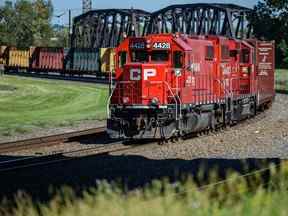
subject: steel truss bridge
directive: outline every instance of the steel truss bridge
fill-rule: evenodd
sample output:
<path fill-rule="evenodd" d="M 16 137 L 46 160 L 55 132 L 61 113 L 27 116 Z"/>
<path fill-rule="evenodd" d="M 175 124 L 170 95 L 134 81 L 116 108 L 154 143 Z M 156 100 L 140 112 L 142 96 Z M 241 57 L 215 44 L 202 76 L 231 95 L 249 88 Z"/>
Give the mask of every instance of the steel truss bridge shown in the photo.
<path fill-rule="evenodd" d="M 253 37 L 253 27 L 249 21 L 254 10 L 233 4 L 182 4 L 180 5 L 172 5 L 155 12 L 151 13 L 142 10 L 134 9 L 115 9 L 93 10 L 79 16 L 74 19 L 73 32 L 71 39 L 71 46 L 78 48 L 88 48 L 115 47 L 127 36 L 144 36 L 153 33 L 180 33 L 192 35 L 216 35 L 239 39 L 247 39 Z"/>

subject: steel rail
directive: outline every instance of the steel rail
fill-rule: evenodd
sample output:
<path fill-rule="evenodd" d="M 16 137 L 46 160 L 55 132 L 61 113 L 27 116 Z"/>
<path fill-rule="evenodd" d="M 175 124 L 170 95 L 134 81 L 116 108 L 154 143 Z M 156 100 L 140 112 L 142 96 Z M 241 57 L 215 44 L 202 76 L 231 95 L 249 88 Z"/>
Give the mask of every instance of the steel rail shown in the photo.
<path fill-rule="evenodd" d="M 99 128 L 95 128 L 84 130 L 59 134 L 40 137 L 23 140 L 14 141 L 5 143 L 0 143 L 0 152 L 1 154 L 6 153 L 18 151 L 27 149 L 43 147 L 48 146 L 56 145 L 59 143 L 67 142 L 69 140 L 79 138 L 83 136 L 85 136 L 104 133 L 106 131 L 106 127 L 97 127 Z"/>
<path fill-rule="evenodd" d="M 40 79 L 53 80 L 57 80 L 71 82 L 75 82 L 91 84 L 95 83 L 100 85 L 107 86 L 109 83 L 108 78 L 103 78 L 91 75 L 92 76 L 83 76 L 85 77 L 77 76 L 66 76 L 59 74 L 51 72 L 46 72 L 46 74 L 40 73 L 34 73 L 29 71 L 24 73 L 10 72 L 5 72 L 6 75 L 22 77 L 26 77 Z"/>
<path fill-rule="evenodd" d="M 29 157 L 21 159 L 11 160 L 4 161 L 0 163 L 0 173 L 26 168 L 37 167 L 53 164 L 62 162 L 75 160 L 80 159 L 84 157 L 90 156 L 101 155 L 118 152 L 127 151 L 133 148 L 140 147 L 138 146 L 128 146 L 121 143 L 123 142 L 114 142 L 114 143 L 87 148 L 76 150 L 59 152 L 59 153 L 35 157 Z"/>

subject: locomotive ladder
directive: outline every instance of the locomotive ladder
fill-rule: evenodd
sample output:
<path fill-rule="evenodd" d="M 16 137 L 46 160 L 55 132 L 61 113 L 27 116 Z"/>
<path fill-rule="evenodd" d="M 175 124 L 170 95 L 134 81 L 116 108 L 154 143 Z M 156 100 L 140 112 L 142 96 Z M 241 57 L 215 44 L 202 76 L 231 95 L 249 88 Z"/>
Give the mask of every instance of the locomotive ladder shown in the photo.
<path fill-rule="evenodd" d="M 170 85 L 165 81 L 162 82 L 167 86 L 167 87 L 175 102 L 176 110 L 175 112 L 176 116 L 175 114 L 176 121 L 179 121 L 182 117 L 181 108 L 182 110 L 182 103 L 180 98 L 178 94 L 174 94 L 172 89 Z"/>

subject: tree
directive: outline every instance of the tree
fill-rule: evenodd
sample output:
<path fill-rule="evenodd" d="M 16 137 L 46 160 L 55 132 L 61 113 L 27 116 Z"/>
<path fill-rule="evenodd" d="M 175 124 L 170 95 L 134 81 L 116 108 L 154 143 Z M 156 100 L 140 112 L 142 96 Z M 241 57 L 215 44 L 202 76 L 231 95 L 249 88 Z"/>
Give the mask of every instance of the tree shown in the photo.
<path fill-rule="evenodd" d="M 33 36 L 34 26 L 33 26 L 31 18 L 34 19 L 35 15 L 35 13 L 33 9 L 33 5 L 28 1 L 22 0 L 20 1 L 16 1 L 14 8 L 15 12 L 15 16 L 11 24 L 15 26 L 16 42 L 16 46 L 22 48 L 32 45 L 33 45 L 34 40 Z"/>
<path fill-rule="evenodd" d="M 36 0 L 32 1 L 24 0 L 17 0 L 14 4 L 10 1 L 6 1 L 4 5 L 0 9 L 0 43 L 5 45 L 12 46 L 22 47 L 37 46 L 49 46 L 51 42 L 50 43 L 50 39 L 53 35 L 53 30 L 51 25 L 51 21 L 53 13 L 53 8 L 51 0 Z"/>
<path fill-rule="evenodd" d="M 15 17 L 15 11 L 13 7 L 12 2 L 6 1 L 4 4 L 4 6 L 0 8 L 0 43 L 3 44 L 10 46 L 16 44 L 16 37 L 15 30 L 16 24 L 13 20 L 13 17 Z"/>
<path fill-rule="evenodd" d="M 258 2 L 254 9 L 255 13 L 252 17 L 251 21 L 254 28 L 254 33 L 256 37 L 268 40 L 275 40 L 276 44 L 276 62 L 277 66 L 285 66 L 288 62 L 285 61 L 288 60 L 288 55 L 287 48 L 284 48 L 285 45 L 288 44 L 288 0 L 265 0 Z"/>
<path fill-rule="evenodd" d="M 65 47 L 69 46 L 69 28 L 64 26 L 59 25 L 55 25 L 53 26 L 54 36 L 51 45 L 55 47 Z"/>
<path fill-rule="evenodd" d="M 44 0 L 35 0 L 34 4 L 33 5 L 33 10 L 35 14 L 35 18 L 33 20 L 32 24 L 34 28 L 35 32 L 34 33 L 34 46 L 49 46 L 51 42 L 50 43 L 50 39 L 53 35 L 53 30 L 51 25 L 51 21 L 53 14 L 53 8 L 51 0 L 46 1 Z"/>

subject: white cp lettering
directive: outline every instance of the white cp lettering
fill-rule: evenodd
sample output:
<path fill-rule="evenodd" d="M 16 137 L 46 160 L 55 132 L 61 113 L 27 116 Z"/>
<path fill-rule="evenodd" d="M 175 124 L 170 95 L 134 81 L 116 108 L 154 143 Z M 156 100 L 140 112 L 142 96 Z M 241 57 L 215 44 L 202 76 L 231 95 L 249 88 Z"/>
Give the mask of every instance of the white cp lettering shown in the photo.
<path fill-rule="evenodd" d="M 156 75 L 156 70 L 154 69 L 144 69 L 144 79 L 145 81 L 148 80 L 149 77 L 155 77 Z"/>
<path fill-rule="evenodd" d="M 141 70 L 139 69 L 130 69 L 130 80 L 134 81 L 138 81 L 141 80 Z M 156 70 L 154 69 L 144 69 L 143 74 L 145 82 L 149 77 L 153 77 L 156 76 Z"/>

